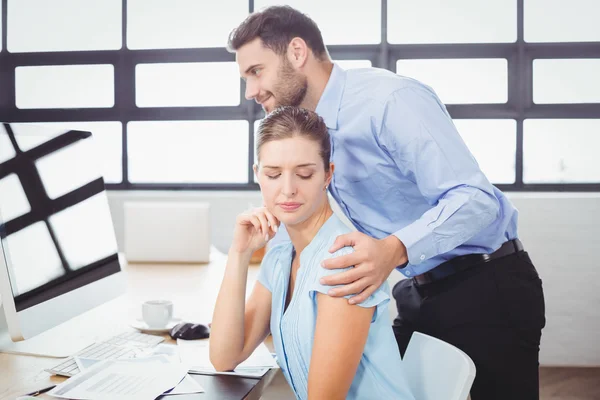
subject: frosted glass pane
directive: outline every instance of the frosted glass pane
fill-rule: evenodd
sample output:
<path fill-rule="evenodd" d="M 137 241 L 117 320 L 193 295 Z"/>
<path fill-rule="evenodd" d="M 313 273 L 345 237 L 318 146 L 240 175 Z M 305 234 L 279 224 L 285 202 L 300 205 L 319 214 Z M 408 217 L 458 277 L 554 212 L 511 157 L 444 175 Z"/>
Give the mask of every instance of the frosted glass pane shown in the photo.
<path fill-rule="evenodd" d="M 524 163 L 523 178 L 525 183 L 600 183 L 600 158 L 598 158 L 598 149 L 600 149 L 600 119 L 549 119 L 543 120 L 532 119 L 524 121 Z"/>
<path fill-rule="evenodd" d="M 600 102 L 600 59 L 537 59 L 533 61 L 533 101 L 538 104 L 559 103 L 595 103 Z"/>
<path fill-rule="evenodd" d="M 21 294 L 38 287 L 62 275 L 64 270 L 56 249 L 46 225 L 44 222 L 38 222 L 10 235 L 6 239 L 6 244 L 5 249 L 7 252 L 8 263 L 12 267 L 11 272 L 12 277 L 13 291 L 15 296 Z M 32 243 L 35 243 L 35 251 L 31 251 Z"/>
<path fill-rule="evenodd" d="M 49 222 L 55 232 L 57 240 L 63 250 L 69 267 L 74 270 L 78 269 L 117 253 L 117 245 L 109 207 L 105 191 L 89 198 L 50 217 Z M 86 223 L 78 223 L 78 221 L 86 221 Z"/>
<path fill-rule="evenodd" d="M 372 66 L 372 64 L 370 60 L 334 60 L 334 62 L 344 69 L 346 70 L 356 68 L 367 68 Z"/>
<path fill-rule="evenodd" d="M 515 182 L 516 129 L 516 121 L 512 120 L 487 120 L 455 119 L 454 122 L 457 129 L 465 142 L 476 159 L 481 169 L 492 183 L 497 184 L 509 184 Z"/>
<path fill-rule="evenodd" d="M 128 143 L 129 181 L 137 183 L 248 183 L 248 121 L 141 121 L 128 123 Z"/>
<path fill-rule="evenodd" d="M 46 192 L 51 199 L 55 199 L 79 188 L 91 182 L 100 177 L 99 162 L 99 156 L 95 149 L 91 140 L 80 140 L 39 159 L 35 163 Z"/>
<path fill-rule="evenodd" d="M 212 63 L 180 63 L 140 64 L 136 66 L 136 103 L 138 107 L 208 106 L 235 106 L 240 104 L 240 85 L 239 70 L 236 62 L 216 62 Z"/>
<path fill-rule="evenodd" d="M 524 39 L 528 42 L 577 42 L 600 41 L 600 25 L 598 21 L 600 17 L 600 3 L 596 0 L 524 0 Z"/>
<path fill-rule="evenodd" d="M 507 103 L 508 94 L 508 75 L 506 59 L 424 59 L 420 60 L 397 60 L 397 74 L 416 79 L 433 88 L 443 102 L 447 104 Z"/>
<path fill-rule="evenodd" d="M 330 0 L 326 1 L 318 0 L 289 0 L 284 3 L 308 15 L 319 27 L 325 43 L 330 45 L 345 44 L 375 44 L 381 42 L 381 0 L 365 0 L 358 2 L 353 2 L 345 0 Z M 284 2 L 276 0 L 255 0 L 254 5 L 257 11 L 267 6 L 280 5 Z"/>
<path fill-rule="evenodd" d="M 388 0 L 388 42 L 402 44 L 421 43 L 484 43 L 515 42 L 517 37 L 517 0 L 454 0 L 450 1 L 430 0 Z"/>
<path fill-rule="evenodd" d="M 94 153 L 98 155 L 95 162 L 99 163 L 97 167 L 104 179 L 106 183 L 118 183 L 122 181 L 122 124 L 119 122 L 45 122 L 38 124 L 12 124 L 13 128 L 17 132 L 21 134 L 17 136 L 20 149 L 25 150 L 34 147 L 68 130 L 79 130 L 91 132 L 93 141 Z M 44 128 L 44 135 L 36 135 L 35 129 L 39 126 Z"/>
<path fill-rule="evenodd" d="M 215 47 L 226 47 L 229 32 L 243 21 L 248 14 L 248 0 L 222 0 L 209 2 L 193 0 L 127 0 L 127 47 L 131 49 Z"/>
<path fill-rule="evenodd" d="M 73 108 L 92 108 L 96 107 L 109 108 L 114 106 L 114 65 L 68 65 L 66 66 L 45 66 L 17 67 L 15 71 L 16 101 L 17 107 L 22 109 Z"/>
<path fill-rule="evenodd" d="M 122 44 L 122 4 L 121 0 L 20 0 L 8 0 L 8 40 L 7 47 L 10 52 L 40 52 L 90 50 L 109 50 L 120 49 Z"/>
<path fill-rule="evenodd" d="M 31 207 L 23 189 L 20 179 L 16 174 L 13 173 L 0 180 L 0 196 L 3 200 L 0 204 L 0 226 L 3 222 L 7 222 L 12 220 L 31 211 Z"/>

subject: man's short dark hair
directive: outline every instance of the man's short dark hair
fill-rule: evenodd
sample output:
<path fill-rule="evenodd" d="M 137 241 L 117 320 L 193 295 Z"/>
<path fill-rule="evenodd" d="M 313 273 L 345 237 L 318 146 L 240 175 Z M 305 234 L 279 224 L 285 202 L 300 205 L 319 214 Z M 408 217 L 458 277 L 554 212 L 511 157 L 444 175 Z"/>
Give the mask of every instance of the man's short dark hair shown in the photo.
<path fill-rule="evenodd" d="M 281 56 L 285 55 L 289 44 L 293 38 L 298 37 L 305 41 L 317 59 L 324 60 L 328 58 L 327 53 L 321 33 L 316 23 L 308 16 L 289 6 L 272 6 L 251 14 L 236 28 L 230 33 L 228 41 L 228 51 L 234 52 L 244 45 L 259 37 L 264 46 L 272 50 L 277 54 Z"/>

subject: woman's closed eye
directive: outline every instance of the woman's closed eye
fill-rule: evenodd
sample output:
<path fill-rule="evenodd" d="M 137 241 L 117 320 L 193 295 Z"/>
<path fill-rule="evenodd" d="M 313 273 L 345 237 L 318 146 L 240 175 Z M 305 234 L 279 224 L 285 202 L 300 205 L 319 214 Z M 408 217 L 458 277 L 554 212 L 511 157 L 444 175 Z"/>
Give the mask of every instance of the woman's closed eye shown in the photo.
<path fill-rule="evenodd" d="M 307 180 L 313 177 L 313 174 L 304 175 L 302 174 L 298 174 L 296 175 L 302 179 Z M 282 174 L 273 174 L 269 175 L 266 175 L 268 179 L 274 180 L 275 179 L 279 178 L 281 175 Z"/>

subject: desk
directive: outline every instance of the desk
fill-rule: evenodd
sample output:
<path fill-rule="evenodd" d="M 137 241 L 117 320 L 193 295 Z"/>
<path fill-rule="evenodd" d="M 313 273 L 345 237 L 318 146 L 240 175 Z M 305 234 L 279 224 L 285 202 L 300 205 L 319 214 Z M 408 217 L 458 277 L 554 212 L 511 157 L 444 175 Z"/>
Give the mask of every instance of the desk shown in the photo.
<path fill-rule="evenodd" d="M 52 337 L 60 338 L 61 330 L 75 329 L 83 335 L 98 340 L 129 329 L 129 322 L 133 319 L 141 316 L 141 302 L 151 299 L 171 299 L 174 303 L 174 315 L 186 321 L 208 323 L 211 319 L 216 299 L 225 268 L 226 256 L 215 251 L 211 255 L 211 261 L 207 264 L 122 264 L 126 277 L 128 289 L 125 295 L 83 314 L 52 330 Z M 58 359 L 17 355 L 0 353 L 0 400 L 7 400 L 65 380 L 67 378 L 50 375 L 43 370 L 57 364 Z M 170 398 L 174 400 L 203 399 L 235 400 L 244 399 L 258 399 L 276 374 L 277 370 L 272 370 L 260 380 L 226 376 L 214 376 L 192 375 L 205 389 L 206 393 L 191 395 L 180 395 Z M 247 294 L 248 296 L 256 280 L 259 268 L 254 265 L 249 268 Z M 166 334 L 166 344 L 175 342 Z M 38 398 L 53 399 L 45 393 Z"/>

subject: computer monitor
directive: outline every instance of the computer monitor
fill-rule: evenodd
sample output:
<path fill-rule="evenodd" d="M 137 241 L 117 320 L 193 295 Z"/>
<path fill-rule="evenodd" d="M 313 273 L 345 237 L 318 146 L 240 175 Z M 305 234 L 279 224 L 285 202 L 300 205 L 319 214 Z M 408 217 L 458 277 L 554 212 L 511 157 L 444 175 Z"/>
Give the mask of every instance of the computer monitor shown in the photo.
<path fill-rule="evenodd" d="M 57 130 L 48 125 L 0 123 L 0 296 L 3 311 L 0 315 L 0 351 L 58 356 L 68 356 L 92 341 L 81 337 L 80 343 L 72 338 L 39 340 L 44 333 L 72 318 L 114 298 L 125 292 L 126 284 L 119 261 L 117 245 L 98 155 L 90 132 Z"/>

